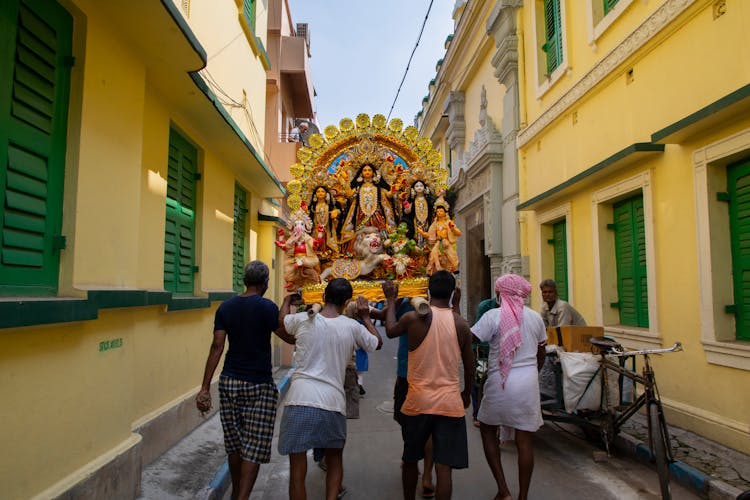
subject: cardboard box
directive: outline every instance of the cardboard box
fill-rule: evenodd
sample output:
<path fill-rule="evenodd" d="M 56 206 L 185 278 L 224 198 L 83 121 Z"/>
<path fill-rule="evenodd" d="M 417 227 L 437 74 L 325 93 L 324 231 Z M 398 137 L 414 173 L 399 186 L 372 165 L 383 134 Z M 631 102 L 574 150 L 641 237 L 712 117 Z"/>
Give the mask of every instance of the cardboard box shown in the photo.
<path fill-rule="evenodd" d="M 604 329 L 600 326 L 571 326 L 547 327 L 547 339 L 548 345 L 559 345 L 569 352 L 591 352 L 592 345 L 589 341 L 590 338 L 604 335 Z"/>

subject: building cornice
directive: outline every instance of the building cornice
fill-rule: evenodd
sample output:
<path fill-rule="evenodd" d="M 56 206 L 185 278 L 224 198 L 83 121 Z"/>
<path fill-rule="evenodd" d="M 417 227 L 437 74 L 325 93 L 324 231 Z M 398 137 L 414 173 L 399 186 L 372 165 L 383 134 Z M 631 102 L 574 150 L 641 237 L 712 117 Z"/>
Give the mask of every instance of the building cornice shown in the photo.
<path fill-rule="evenodd" d="M 443 58 L 443 61 L 435 77 L 435 92 L 431 91 L 428 104 L 423 107 L 422 129 L 433 118 L 433 114 L 438 113 L 438 118 L 442 113 L 444 107 L 441 103 L 441 99 L 444 94 L 443 90 L 447 85 L 448 91 L 461 88 L 467 75 L 472 73 L 484 58 L 486 51 L 491 50 L 491 40 L 482 40 L 473 50 L 470 43 L 475 33 L 468 28 L 474 25 L 489 9 L 490 2 L 469 2 L 456 27 L 455 32 Z"/>
<path fill-rule="evenodd" d="M 650 42 L 698 0 L 667 0 L 659 7 L 621 42 L 606 55 L 553 104 L 518 134 L 517 147 L 521 148 L 531 141 L 545 128 L 557 118 L 564 114 L 595 87 L 612 74 L 616 69 Z"/>

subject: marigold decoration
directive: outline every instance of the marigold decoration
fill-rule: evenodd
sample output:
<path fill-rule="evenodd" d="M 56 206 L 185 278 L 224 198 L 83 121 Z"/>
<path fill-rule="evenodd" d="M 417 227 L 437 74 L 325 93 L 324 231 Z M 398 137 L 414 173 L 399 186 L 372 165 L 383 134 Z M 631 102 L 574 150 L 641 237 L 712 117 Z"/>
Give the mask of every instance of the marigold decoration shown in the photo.
<path fill-rule="evenodd" d="M 329 125 L 323 129 L 323 134 L 313 134 L 308 139 L 309 146 L 300 148 L 297 153 L 298 162 L 289 167 L 292 178 L 287 184 L 287 204 L 292 214 L 306 213 L 315 221 L 308 233 L 313 235 L 313 249 L 319 261 L 314 270 L 323 281 L 319 284 L 308 284 L 301 288 L 306 303 L 320 301 L 326 280 L 339 276 L 351 279 L 356 295 L 363 294 L 370 300 L 382 300 L 381 280 L 399 278 L 401 296 L 425 295 L 427 283 L 425 271 L 431 262 L 431 270 L 446 259 L 433 250 L 443 248 L 439 231 L 428 237 L 419 237 L 420 245 L 415 245 L 415 227 L 425 228 L 432 224 L 433 204 L 437 195 L 447 192 L 449 173 L 442 165 L 442 154 L 433 148 L 429 138 L 420 138 L 415 126 L 404 127 L 402 119 L 396 118 L 388 121 L 383 114 L 369 115 L 360 112 L 355 119 L 341 118 L 339 126 Z M 286 283 L 289 289 L 295 288 L 300 280 Z M 415 217 L 419 217 L 419 225 L 415 226 Z"/>
<path fill-rule="evenodd" d="M 403 136 L 407 138 L 410 141 L 415 141 L 418 136 L 418 130 L 415 126 L 411 125 L 410 124 L 403 132 Z"/>
<path fill-rule="evenodd" d="M 417 142 L 417 149 L 418 149 L 420 153 L 426 153 L 432 150 L 432 143 L 430 139 L 425 137 L 424 137 Z"/>
<path fill-rule="evenodd" d="M 297 179 L 293 179 L 288 182 L 286 187 L 287 191 L 291 194 L 299 194 L 302 188 L 302 182 Z"/>
<path fill-rule="evenodd" d="M 334 125 L 330 125 L 326 127 L 325 126 L 324 133 L 326 137 L 329 141 L 330 141 L 336 138 L 339 134 L 339 130 Z"/>
<path fill-rule="evenodd" d="M 320 147 L 324 146 L 325 142 L 323 138 L 320 134 L 313 134 L 309 137 L 308 138 L 308 142 L 312 148 L 317 149 L 322 148 Z"/>
<path fill-rule="evenodd" d="M 394 133 L 397 134 L 401 132 L 403 125 L 403 124 L 402 120 L 398 118 L 393 118 L 390 122 L 388 126 L 389 130 Z"/>
<path fill-rule="evenodd" d="M 347 132 L 351 131 L 354 127 L 354 122 L 349 118 L 344 118 L 339 122 L 339 127 L 342 132 Z"/>
<path fill-rule="evenodd" d="M 303 176 L 305 169 L 304 165 L 299 163 L 296 163 L 290 166 L 290 174 L 295 178 L 300 178 Z"/>
<path fill-rule="evenodd" d="M 386 127 L 387 121 L 387 120 L 385 116 L 381 114 L 377 114 L 373 116 L 372 123 L 373 129 L 374 127 L 377 131 L 381 131 Z"/>
<path fill-rule="evenodd" d="M 301 206 L 302 199 L 301 199 L 300 195 L 296 194 L 290 194 L 287 198 L 287 203 L 291 210 L 294 211 L 299 210 Z"/>
<path fill-rule="evenodd" d="M 363 129 L 369 127 L 370 123 L 370 118 L 367 114 L 363 113 L 361 113 L 357 115 L 356 120 L 357 127 Z"/>
<path fill-rule="evenodd" d="M 312 152 L 309 148 L 305 147 L 301 147 L 297 152 L 297 157 L 301 163 L 306 163 L 310 160 L 312 156 Z"/>

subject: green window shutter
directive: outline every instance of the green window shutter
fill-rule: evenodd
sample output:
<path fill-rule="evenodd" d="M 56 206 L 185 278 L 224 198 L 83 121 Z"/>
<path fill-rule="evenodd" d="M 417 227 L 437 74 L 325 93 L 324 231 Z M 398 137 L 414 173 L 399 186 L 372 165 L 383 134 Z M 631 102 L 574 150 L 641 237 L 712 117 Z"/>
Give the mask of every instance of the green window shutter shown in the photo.
<path fill-rule="evenodd" d="M 562 62 L 563 55 L 562 50 L 562 29 L 560 0 L 544 0 L 545 41 L 541 49 L 546 53 L 547 65 L 547 74 L 550 75 Z"/>
<path fill-rule="evenodd" d="M 247 193 L 239 184 L 235 183 L 234 199 L 233 256 L 233 289 L 239 292 L 243 292 L 245 288 L 243 280 L 244 276 L 245 256 L 245 243 L 247 210 Z"/>
<path fill-rule="evenodd" d="M 554 264 L 554 279 L 557 285 L 557 290 L 559 298 L 566 301 L 568 300 L 568 284 L 567 280 L 568 276 L 567 261 L 567 245 L 566 224 L 565 220 L 560 222 L 553 224 L 553 242 Z"/>
<path fill-rule="evenodd" d="M 243 9 L 246 20 L 253 32 L 257 31 L 256 30 L 255 26 L 256 12 L 256 0 L 243 0 Z"/>
<path fill-rule="evenodd" d="M 197 156 L 196 148 L 171 128 L 169 144 L 166 213 L 164 271 L 164 288 L 178 295 L 190 295 L 194 294 L 195 227 Z"/>
<path fill-rule="evenodd" d="M 618 2 L 620 0 L 603 0 L 604 13 L 605 15 L 609 13 L 614 7 Z"/>
<path fill-rule="evenodd" d="M 54 0 L 7 0 L 0 3 L 0 90 L 0 247 L 0 295 L 54 295 L 57 291 L 61 234 L 63 189 L 70 80 L 70 67 L 65 62 L 72 57 L 72 19 L 69 13 Z"/>
<path fill-rule="evenodd" d="M 750 341 L 750 160 L 746 160 L 729 166 L 727 170 L 727 182 L 730 199 L 729 203 L 730 231 L 734 293 L 736 322 L 736 336 L 738 340 Z"/>
<path fill-rule="evenodd" d="M 615 234 L 615 243 L 619 315 L 621 324 L 640 327 L 648 327 L 648 301 L 645 233 L 645 223 L 643 203 L 643 199 L 640 195 L 617 203 L 613 207 Z"/>

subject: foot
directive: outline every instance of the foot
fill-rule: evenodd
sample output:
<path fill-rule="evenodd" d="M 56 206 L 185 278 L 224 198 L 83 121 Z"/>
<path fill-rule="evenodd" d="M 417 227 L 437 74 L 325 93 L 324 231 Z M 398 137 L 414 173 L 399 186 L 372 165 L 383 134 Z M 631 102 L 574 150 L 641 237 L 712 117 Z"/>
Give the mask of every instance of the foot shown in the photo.
<path fill-rule="evenodd" d="M 493 500 L 512 500 L 512 496 L 510 494 L 504 495 L 500 493 L 498 493 L 494 498 Z"/>
<path fill-rule="evenodd" d="M 480 422 L 478 420 L 474 420 L 473 423 L 474 427 L 475 427 L 479 428 L 480 426 Z"/>
<path fill-rule="evenodd" d="M 434 498 L 435 496 L 435 492 L 434 487 L 423 486 L 422 489 L 422 495 L 421 493 L 422 498 Z"/>
<path fill-rule="evenodd" d="M 345 486 L 342 484 L 339 489 L 339 491 L 337 495 L 337 499 L 342 499 L 346 494 L 348 490 L 347 490 L 346 486 Z"/>
<path fill-rule="evenodd" d="M 364 395 L 367 393 L 362 385 L 359 385 L 359 393 L 360 395 Z"/>

